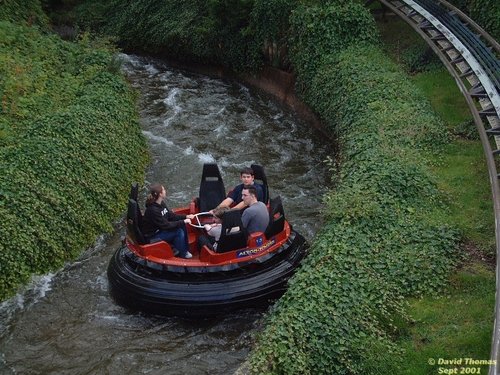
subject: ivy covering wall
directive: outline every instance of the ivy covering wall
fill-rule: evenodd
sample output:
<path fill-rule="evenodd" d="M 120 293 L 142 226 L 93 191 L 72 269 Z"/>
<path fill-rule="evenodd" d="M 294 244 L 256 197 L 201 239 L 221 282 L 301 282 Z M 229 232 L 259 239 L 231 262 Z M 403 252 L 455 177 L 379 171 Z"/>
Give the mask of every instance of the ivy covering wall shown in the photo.
<path fill-rule="evenodd" d="M 11 9 L 23 9 L 29 18 L 19 17 L 14 24 L 12 16 L 0 21 L 0 93 L 1 101 L 0 124 L 0 225 L 0 300 L 12 295 L 20 285 L 28 280 L 32 274 L 42 274 L 62 266 L 64 262 L 74 258 L 95 241 L 96 236 L 111 229 L 111 224 L 124 209 L 127 192 L 132 181 L 142 179 L 145 165 L 148 159 L 146 143 L 139 129 L 134 96 L 119 71 L 119 63 L 113 60 L 114 51 L 108 46 L 84 37 L 78 43 L 69 43 L 30 24 L 33 16 L 21 5 L 10 4 Z"/>

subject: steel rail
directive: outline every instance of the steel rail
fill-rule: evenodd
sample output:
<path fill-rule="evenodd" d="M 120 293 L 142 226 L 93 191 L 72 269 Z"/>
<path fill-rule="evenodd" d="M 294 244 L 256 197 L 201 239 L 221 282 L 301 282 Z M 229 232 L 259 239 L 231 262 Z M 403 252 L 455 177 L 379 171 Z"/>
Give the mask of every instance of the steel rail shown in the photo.
<path fill-rule="evenodd" d="M 462 11 L 445 0 L 437 0 L 439 4 L 441 4 L 448 9 L 457 15 L 464 23 L 469 25 L 477 34 L 484 38 L 487 43 L 495 49 L 496 52 L 500 54 L 500 44 L 493 38 L 481 27 L 477 23 L 471 19 L 464 13 Z"/>
<path fill-rule="evenodd" d="M 494 375 L 499 374 L 500 350 L 500 198 L 499 175 L 497 169 L 495 157 L 500 155 L 500 89 L 498 82 L 500 64 L 497 57 L 500 53 L 500 44 L 496 41 L 464 13 L 444 0 L 378 0 L 406 22 L 423 38 L 436 54 L 456 81 L 457 85 L 462 93 L 472 114 L 483 147 L 491 185 L 495 223 L 496 253 L 496 289 L 495 318 L 492 337 L 489 374 Z M 446 9 L 446 15 L 441 10 L 443 5 Z M 471 28 L 475 34 L 471 36 Z M 426 9 L 425 5 L 432 9 Z"/>

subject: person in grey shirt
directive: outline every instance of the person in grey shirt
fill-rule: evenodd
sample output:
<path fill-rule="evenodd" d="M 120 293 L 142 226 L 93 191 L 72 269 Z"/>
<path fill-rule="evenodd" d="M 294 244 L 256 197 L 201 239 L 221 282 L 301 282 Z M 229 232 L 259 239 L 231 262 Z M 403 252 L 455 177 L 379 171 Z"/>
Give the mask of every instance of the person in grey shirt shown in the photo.
<path fill-rule="evenodd" d="M 244 185 L 242 192 L 242 199 L 245 204 L 248 208 L 243 211 L 242 217 L 242 221 L 243 225 L 246 229 L 249 234 L 256 232 L 265 232 L 266 229 L 269 223 L 269 214 L 266 205 L 262 202 L 258 201 L 257 196 L 257 192 L 255 187 L 251 185 Z"/>

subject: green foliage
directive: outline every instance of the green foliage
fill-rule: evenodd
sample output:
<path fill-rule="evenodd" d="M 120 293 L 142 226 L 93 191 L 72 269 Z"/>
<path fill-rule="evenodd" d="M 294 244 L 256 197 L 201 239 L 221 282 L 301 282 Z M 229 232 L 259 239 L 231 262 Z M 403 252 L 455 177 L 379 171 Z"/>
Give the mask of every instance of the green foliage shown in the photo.
<path fill-rule="evenodd" d="M 426 45 L 418 44 L 404 50 L 401 57 L 402 63 L 407 69 L 409 73 L 417 73 L 431 70 L 441 68 L 442 64 L 438 57 L 434 53 L 431 48 Z"/>
<path fill-rule="evenodd" d="M 83 247 L 90 245 L 98 234 L 111 229 L 110 223 L 122 210 L 130 182 L 141 178 L 147 158 L 145 152 L 146 144 L 139 130 L 133 96 L 130 89 L 122 77 L 108 69 L 112 60 L 112 51 L 84 36 L 78 44 L 65 42 L 55 36 L 43 36 L 35 29 L 0 21 L 0 93 L 2 100 L 1 125 L 5 136 L 1 138 L 0 214 L 2 218 L 0 228 L 0 300 L 10 295 L 34 273 L 43 273 L 61 266 L 64 262 L 77 256 Z"/>
<path fill-rule="evenodd" d="M 428 45 L 415 30 L 402 19 L 391 17 L 390 19 L 380 20 L 377 23 L 384 46 L 390 56 L 397 62 L 403 65 L 406 71 L 411 74 L 423 72 L 433 71 L 443 67 L 441 62 Z"/>
<path fill-rule="evenodd" d="M 422 375 L 436 373 L 436 367 L 428 364 L 428 358 L 489 358 L 494 317 L 492 306 L 495 306 L 495 275 L 493 269 L 481 262 L 475 262 L 471 260 L 462 268 L 452 275 L 444 294 L 440 296 L 429 296 L 417 299 L 410 299 L 410 308 L 414 321 L 404 327 L 406 333 L 398 338 L 398 345 L 406 349 L 401 359 L 404 363 L 403 372 L 384 371 L 381 367 L 395 361 L 391 358 L 379 360 L 373 373 L 385 374 L 394 373 Z M 483 373 L 488 373 L 488 366 L 476 366 Z"/>
<path fill-rule="evenodd" d="M 118 37 L 120 42 L 124 47 L 143 50 L 152 53 L 160 53 L 170 55 L 182 60 L 188 60 L 206 63 L 215 63 L 224 65 L 236 70 L 241 70 L 259 66 L 262 58 L 260 50 L 249 27 L 249 21 L 253 2 L 249 0 L 212 0 L 207 2 L 198 0 L 174 0 L 161 2 L 150 0 L 137 1 L 115 0 L 110 0 L 106 8 L 104 18 L 106 22 L 103 28 L 104 32 Z"/>
<path fill-rule="evenodd" d="M 267 63 L 273 66 L 288 69 L 289 67 L 288 55 L 290 26 L 290 16 L 292 12 L 299 4 L 299 0 L 255 0 L 251 15 L 250 27 L 255 33 L 255 42 L 263 48 L 265 58 Z"/>
<path fill-rule="evenodd" d="M 82 30 L 88 31 L 97 30 L 101 29 L 106 22 L 105 15 L 108 9 L 107 2 L 99 0 L 89 0 L 81 3 L 76 6 L 74 11 L 77 22 L 77 26 Z"/>
<path fill-rule="evenodd" d="M 496 0 L 472 0 L 468 1 L 460 0 L 451 0 L 450 3 L 451 3 L 465 12 L 471 18 L 491 35 L 495 40 L 500 41 L 500 3 Z"/>
<path fill-rule="evenodd" d="M 324 214 L 327 224 L 317 236 L 302 267 L 293 279 L 285 296 L 278 302 L 258 340 L 250 361 L 252 372 L 258 374 L 347 374 L 372 373 L 381 358 L 390 363 L 391 373 L 399 373 L 402 365 L 395 360 L 401 356 L 393 339 L 407 319 L 404 297 L 437 293 L 446 283 L 447 277 L 457 261 L 456 251 L 459 232 L 444 223 L 437 224 L 427 218 L 431 213 L 447 209 L 423 155 L 441 150 L 448 140 L 444 126 L 433 113 L 429 105 L 396 65 L 392 63 L 376 45 L 370 45 L 362 38 L 360 43 L 351 42 L 333 52 L 315 56 L 314 69 L 305 69 L 309 84 L 303 94 L 304 100 L 322 116 L 336 134 L 342 151 L 340 173 L 332 166 L 337 187 L 324 195 Z"/>
<path fill-rule="evenodd" d="M 374 21 L 370 14 L 362 5 L 351 2 L 344 2 L 340 4 L 329 4 L 325 6 L 300 6 L 293 11 L 291 19 L 291 44 L 290 59 L 303 86 L 307 87 L 311 79 L 316 73 L 319 64 L 325 56 L 333 55 L 349 46 L 363 41 L 375 43 L 377 39 L 377 33 Z"/>
<path fill-rule="evenodd" d="M 30 25 L 35 25 L 44 28 L 48 28 L 48 19 L 42 9 L 41 0 L 2 0 L 0 3 L 0 21 L 9 21 L 13 23 L 24 23 Z"/>

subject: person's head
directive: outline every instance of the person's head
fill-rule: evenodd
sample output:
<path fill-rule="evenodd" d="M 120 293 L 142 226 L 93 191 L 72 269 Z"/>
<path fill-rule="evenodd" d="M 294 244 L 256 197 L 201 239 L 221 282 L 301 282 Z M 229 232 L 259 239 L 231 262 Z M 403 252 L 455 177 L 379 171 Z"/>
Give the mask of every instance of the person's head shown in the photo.
<path fill-rule="evenodd" d="M 245 185 L 252 185 L 254 182 L 254 172 L 252 168 L 248 168 L 247 166 L 247 168 L 243 168 L 240 172 L 240 176 L 241 182 Z"/>
<path fill-rule="evenodd" d="M 244 203 L 248 206 L 257 201 L 257 192 L 255 186 L 251 185 L 246 185 L 243 187 L 242 194 L 242 199 Z"/>
<path fill-rule="evenodd" d="M 221 221 L 223 216 L 225 212 L 229 211 L 229 207 L 224 206 L 222 207 L 218 207 L 213 210 L 213 216 L 219 221 Z"/>
<path fill-rule="evenodd" d="M 166 191 L 163 185 L 159 184 L 160 183 L 155 183 L 150 187 L 146 202 L 148 204 L 150 204 L 159 200 L 160 197 L 162 201 L 166 196 Z"/>

